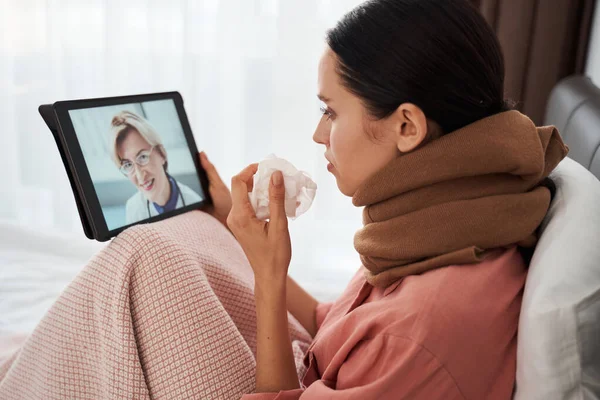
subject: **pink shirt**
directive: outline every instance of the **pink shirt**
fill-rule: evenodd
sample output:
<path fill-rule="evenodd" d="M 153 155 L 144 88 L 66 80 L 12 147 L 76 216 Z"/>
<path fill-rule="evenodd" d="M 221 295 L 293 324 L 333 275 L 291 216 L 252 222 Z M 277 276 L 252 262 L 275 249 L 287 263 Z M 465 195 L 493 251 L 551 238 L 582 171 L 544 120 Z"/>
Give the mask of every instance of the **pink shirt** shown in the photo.
<path fill-rule="evenodd" d="M 309 368 L 302 380 L 303 388 L 275 393 L 260 393 L 244 395 L 241 400 L 339 399 L 445 399 L 511 399 L 516 369 L 516 349 L 517 327 L 527 267 L 515 246 L 507 249 L 498 249 L 480 264 L 451 266 L 404 278 L 384 289 L 374 288 L 364 280 L 361 266 L 342 295 L 334 303 L 320 303 L 317 308 L 318 331 L 303 361 Z"/>

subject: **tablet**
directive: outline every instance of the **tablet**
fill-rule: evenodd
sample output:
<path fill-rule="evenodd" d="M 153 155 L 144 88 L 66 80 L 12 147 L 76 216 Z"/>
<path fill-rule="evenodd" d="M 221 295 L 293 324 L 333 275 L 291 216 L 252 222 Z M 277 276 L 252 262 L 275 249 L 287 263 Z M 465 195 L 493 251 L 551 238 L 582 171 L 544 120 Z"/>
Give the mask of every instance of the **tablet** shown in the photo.
<path fill-rule="evenodd" d="M 212 203 L 208 190 L 208 181 L 206 173 L 199 162 L 198 151 L 184 108 L 182 96 L 177 92 L 168 92 L 138 95 L 63 101 L 58 101 L 51 105 L 40 105 L 39 111 L 54 137 L 72 187 L 84 231 L 87 238 L 106 241 L 132 225 L 157 221 L 192 210 L 206 207 Z"/>

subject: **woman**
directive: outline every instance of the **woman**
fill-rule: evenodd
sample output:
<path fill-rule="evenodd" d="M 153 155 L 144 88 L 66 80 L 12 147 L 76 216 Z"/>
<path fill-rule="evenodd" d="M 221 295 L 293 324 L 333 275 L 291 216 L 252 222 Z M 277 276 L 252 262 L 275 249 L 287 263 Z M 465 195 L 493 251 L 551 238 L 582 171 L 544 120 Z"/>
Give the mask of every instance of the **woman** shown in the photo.
<path fill-rule="evenodd" d="M 111 124 L 112 143 L 111 150 L 111 156 L 119 171 L 128 178 L 138 191 L 126 201 L 126 225 L 154 216 L 201 201 L 200 196 L 187 186 L 175 180 L 168 172 L 168 159 L 166 150 L 154 128 L 145 119 L 130 111 L 122 111 L 113 117 Z"/>
<path fill-rule="evenodd" d="M 517 325 L 527 266 L 517 246 L 528 250 L 536 244 L 535 232 L 550 205 L 551 193 L 544 180 L 568 151 L 553 127 L 538 128 L 503 99 L 504 67 L 500 46 L 491 28 L 468 1 L 380 0 L 367 2 L 348 14 L 327 35 L 327 47 L 319 63 L 318 92 L 326 107 L 312 139 L 325 146 L 325 158 L 341 192 L 352 197 L 355 206 L 364 206 L 363 228 L 356 233 L 354 243 L 363 264 L 339 299 L 331 304 L 318 304 L 302 294 L 292 301 L 298 316 L 313 316 L 302 321 L 316 337 L 307 352 L 308 371 L 303 378 L 303 388 L 298 384 L 285 323 L 286 276 L 291 254 L 286 218 L 280 209 L 266 225 L 252 217 L 246 195 L 257 166 L 251 165 L 232 180 L 233 206 L 227 222 L 249 258 L 254 271 L 258 332 L 256 393 L 246 399 L 510 399 L 515 379 Z"/>
<path fill-rule="evenodd" d="M 75 315 L 71 324 L 44 321 L 0 385 L 0 390 L 18 397 L 33 388 L 24 384 L 26 376 L 45 376 L 44 389 L 56 387 L 58 380 L 32 364 L 42 355 L 71 355 L 61 373 L 70 379 L 74 349 L 93 348 L 97 356 L 78 364 L 77 376 L 87 384 L 69 384 L 79 395 L 120 389 L 123 395 L 171 397 L 267 399 L 510 399 L 515 381 L 517 324 L 528 259 L 521 256 L 535 246 L 537 229 L 551 202 L 551 185 L 545 178 L 568 152 L 554 127 L 538 127 L 503 99 L 504 66 L 500 46 L 492 30 L 467 0 L 378 0 L 366 2 L 345 16 L 327 35 L 327 46 L 318 65 L 318 93 L 325 106 L 312 139 L 325 146 L 325 158 L 341 192 L 363 208 L 363 225 L 353 241 L 362 263 L 343 294 L 333 303 L 319 303 L 287 275 L 291 252 L 281 173 L 273 173 L 270 189 L 270 221 L 257 220 L 247 199 L 258 164 L 253 164 L 231 179 L 231 194 L 205 155 L 200 159 L 208 174 L 215 207 L 210 212 L 222 225 L 218 231 L 197 213 L 128 229 L 82 273 L 81 282 L 74 282 L 52 315 Z M 238 244 L 253 271 L 253 290 L 248 289 L 242 264 L 229 282 L 218 272 L 238 263 Z M 80 324 L 82 333 L 102 329 L 101 340 L 81 339 L 72 330 Z M 312 338 L 302 345 L 297 322 Z M 187 233 L 202 223 L 198 240 Z M 58 341 L 42 331 L 64 332 Z M 127 371 L 127 380 L 106 371 Z M 90 281 L 111 289 L 91 289 Z M 205 289 L 219 287 L 226 296 Z M 61 349 L 44 352 L 41 345 Z M 223 229 L 228 225 L 237 242 Z M 129 363 L 108 362 L 124 358 Z M 76 303 L 81 296 L 91 300 Z"/>

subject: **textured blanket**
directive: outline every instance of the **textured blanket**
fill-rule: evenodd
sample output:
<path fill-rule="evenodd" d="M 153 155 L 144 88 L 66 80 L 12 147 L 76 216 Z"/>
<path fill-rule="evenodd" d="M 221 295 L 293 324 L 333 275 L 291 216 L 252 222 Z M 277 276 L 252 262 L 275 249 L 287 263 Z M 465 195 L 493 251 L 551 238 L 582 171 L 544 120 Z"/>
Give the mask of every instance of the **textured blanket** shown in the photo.
<path fill-rule="evenodd" d="M 0 365 L 0 399 L 97 399 L 101 398 L 156 399 L 196 398 L 201 399 L 236 399 L 254 390 L 255 378 L 256 330 L 253 272 L 241 248 L 233 236 L 215 219 L 199 210 L 155 223 L 135 226 L 123 232 L 102 250 L 95 255 L 64 291 L 21 347 Z M 312 339 L 292 315 L 287 314 L 299 378 L 304 374 L 303 356 Z"/>

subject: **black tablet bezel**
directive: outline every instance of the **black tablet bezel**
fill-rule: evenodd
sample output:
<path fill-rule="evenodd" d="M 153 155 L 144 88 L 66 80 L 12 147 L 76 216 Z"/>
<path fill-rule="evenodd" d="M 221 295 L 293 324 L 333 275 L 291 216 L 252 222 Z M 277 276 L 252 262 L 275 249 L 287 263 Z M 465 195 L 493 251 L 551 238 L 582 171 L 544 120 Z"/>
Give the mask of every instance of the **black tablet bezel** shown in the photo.
<path fill-rule="evenodd" d="M 63 144 L 63 139 L 57 125 L 57 120 L 53 105 L 44 104 L 39 106 L 38 110 L 53 135 L 66 171 L 74 196 L 77 208 L 85 235 L 90 239 L 95 239 L 93 231 L 89 222 L 89 216 L 85 209 L 71 166 L 65 147 Z"/>
<path fill-rule="evenodd" d="M 58 130 L 62 139 L 63 146 L 66 147 L 66 153 L 75 182 L 88 217 L 88 221 L 94 234 L 96 240 L 105 241 L 117 235 L 128 227 L 142 223 L 148 223 L 161 220 L 192 210 L 209 206 L 213 203 L 208 190 L 208 179 L 205 171 L 201 166 L 198 155 L 198 151 L 184 107 L 182 97 L 179 92 L 156 93 L 76 100 L 60 101 L 53 104 L 53 108 L 56 115 Z M 173 100 L 181 123 L 186 141 L 192 157 L 201 186 L 205 196 L 205 200 L 187 205 L 178 209 L 114 229 L 109 231 L 94 186 L 69 114 L 70 110 L 152 101 L 166 99 Z"/>

